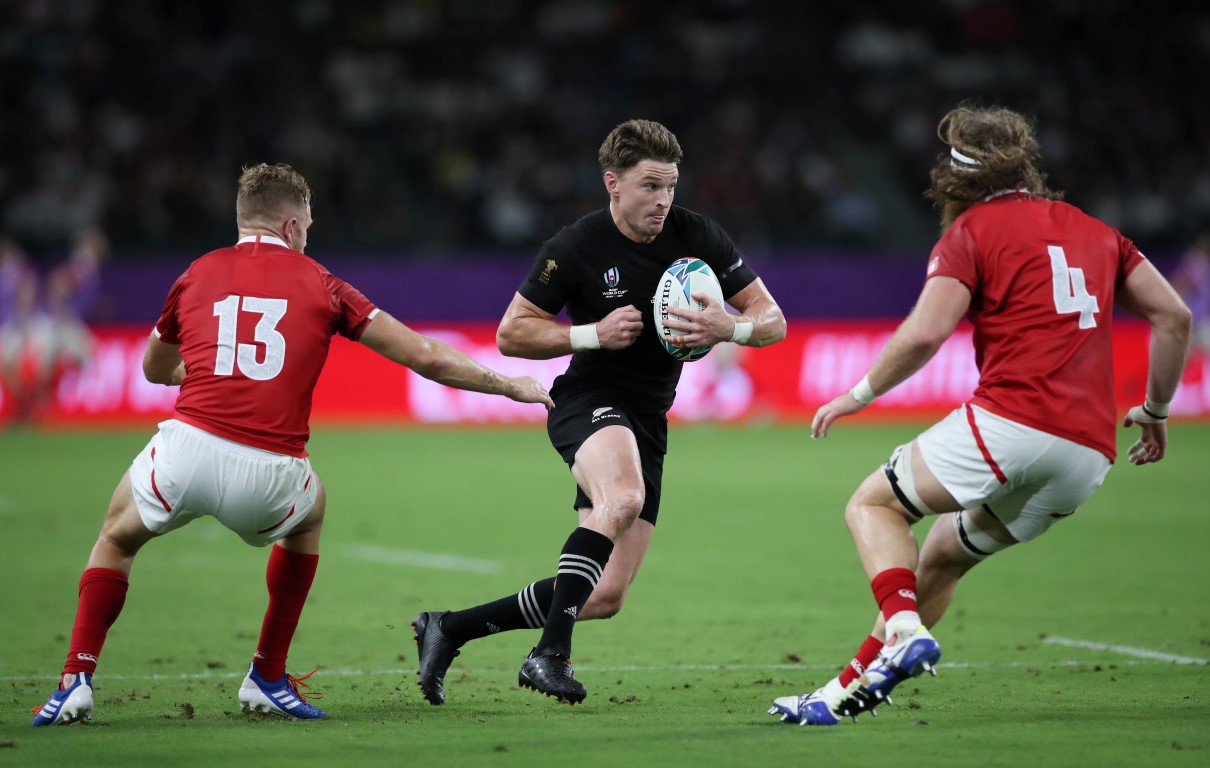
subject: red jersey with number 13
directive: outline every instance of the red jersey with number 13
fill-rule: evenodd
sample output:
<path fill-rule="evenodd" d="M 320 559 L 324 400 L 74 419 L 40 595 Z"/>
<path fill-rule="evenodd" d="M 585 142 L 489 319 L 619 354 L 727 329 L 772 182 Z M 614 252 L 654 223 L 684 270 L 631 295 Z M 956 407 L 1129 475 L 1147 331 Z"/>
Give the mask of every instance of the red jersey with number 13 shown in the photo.
<path fill-rule="evenodd" d="M 1037 198 L 1022 192 L 1008 192 L 965 210 L 935 246 L 930 257 L 927 279 L 944 275 L 961 281 L 973 294 L 968 316 L 974 326 L 974 345 L 980 380 L 971 403 L 1012 420 L 1098 450 L 1114 461 L 1116 454 L 1116 400 L 1113 374 L 1111 320 L 1116 292 L 1129 273 L 1145 259 L 1132 242 L 1111 227 L 1069 204 Z"/>
<path fill-rule="evenodd" d="M 288 248 L 279 239 L 263 237 L 211 252 L 194 262 L 172 287 L 154 331 L 166 343 L 179 344 L 187 373 L 176 402 L 174 418 L 215 435 L 264 450 L 305 457 L 313 390 L 326 359 L 331 338 L 336 332 L 355 341 L 378 310 L 365 296 L 308 257 Z"/>

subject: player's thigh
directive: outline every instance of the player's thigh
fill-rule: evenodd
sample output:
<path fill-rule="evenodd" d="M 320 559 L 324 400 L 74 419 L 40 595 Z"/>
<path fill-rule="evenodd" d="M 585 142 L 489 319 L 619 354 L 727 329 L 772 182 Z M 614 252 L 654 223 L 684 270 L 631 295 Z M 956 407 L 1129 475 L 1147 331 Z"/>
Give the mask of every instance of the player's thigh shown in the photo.
<path fill-rule="evenodd" d="M 977 430 L 968 406 L 962 406 L 918 436 L 913 447 L 913 467 L 921 469 L 918 473 L 922 494 L 927 493 L 942 506 L 934 511 L 943 512 L 977 508 L 993 495 L 1002 491 L 1004 483 L 1001 467 L 996 461 L 1003 458 L 1003 453 L 988 451 L 989 445 L 982 443 L 987 436 Z M 1004 435 L 1005 442 L 996 444 L 997 448 L 1011 449 L 1011 437 Z"/>
<path fill-rule="evenodd" d="M 859 488 L 850 503 L 850 507 L 864 505 L 886 506 L 896 510 L 911 522 L 917 522 L 927 515 L 959 510 L 961 506 L 932 472 L 919 449 L 918 439 L 897 447 L 882 467 L 869 475 Z"/>
<path fill-rule="evenodd" d="M 159 424 L 159 430 L 134 459 L 127 474 L 135 507 L 145 528 L 156 534 L 164 534 L 181 527 L 204 514 L 201 510 L 191 508 L 185 503 L 185 491 L 191 471 L 190 459 L 203 460 L 200 456 L 196 457 L 180 446 L 173 419 Z"/>
<path fill-rule="evenodd" d="M 571 469 L 581 488 L 592 496 L 593 487 L 611 479 L 624 483 L 641 482 L 641 464 L 635 428 L 627 408 L 614 396 L 578 385 L 558 382 L 552 390 L 557 406 L 548 414 L 547 429 L 551 443 Z"/>
<path fill-rule="evenodd" d="M 313 480 L 316 484 L 316 497 L 310 511 L 292 530 L 277 537 L 277 544 L 290 551 L 311 554 L 318 554 L 320 547 L 320 541 L 324 517 L 326 510 L 326 488 L 318 476 L 313 474 Z"/>
<path fill-rule="evenodd" d="M 578 484 L 597 505 L 614 496 L 638 496 L 641 502 L 643 491 L 642 461 L 635 436 L 629 426 L 613 425 L 596 431 L 583 441 L 575 455 L 575 461 L 571 468 L 573 476 Z"/>
<path fill-rule="evenodd" d="M 1015 540 L 1023 542 L 1035 539 L 1057 522 L 1071 516 L 1102 484 L 1111 466 L 1107 457 L 1095 450 L 1061 438 L 1051 436 L 1048 445 L 1039 450 L 1033 463 L 1019 475 L 1017 483 L 1003 493 L 988 500 L 983 507 L 1004 524 Z"/>
<path fill-rule="evenodd" d="M 101 530 L 100 537 L 127 553 L 132 555 L 157 534 L 151 531 L 143 524 L 132 489 L 129 470 L 123 476 L 117 485 L 110 500 Z"/>

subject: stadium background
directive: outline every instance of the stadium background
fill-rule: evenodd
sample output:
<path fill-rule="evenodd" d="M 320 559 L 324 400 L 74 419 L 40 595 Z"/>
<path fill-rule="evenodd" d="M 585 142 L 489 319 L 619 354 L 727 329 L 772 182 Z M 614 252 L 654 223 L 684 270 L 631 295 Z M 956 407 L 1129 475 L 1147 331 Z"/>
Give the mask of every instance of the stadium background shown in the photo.
<path fill-rule="evenodd" d="M 258 1 L 0 0 L 0 233 L 18 243 L 41 276 L 65 263 L 75 232 L 97 226 L 112 244 L 86 315 L 99 341 L 86 367 L 63 377 L 37 427 L 0 431 L 0 765 L 181 766 L 618 766 L 872 765 L 903 758 L 935 768 L 1077 765 L 1202 768 L 1210 745 L 1206 647 L 1209 520 L 1200 482 L 1210 447 L 1206 361 L 1197 357 L 1181 391 L 1170 455 L 1157 466 L 1117 468 L 1076 519 L 967 578 L 944 626 L 944 669 L 853 727 L 789 730 L 764 713 L 771 698 L 823 685 L 869 627 L 871 600 L 840 511 L 855 486 L 934 409 L 958 403 L 971 389 L 970 345 L 959 335 L 929 371 L 878 402 L 867 418 L 911 422 L 855 425 L 814 443 L 801 426 L 819 401 L 853 382 L 916 296 L 937 224 L 922 194 L 938 117 L 963 97 L 1037 113 L 1053 180 L 1076 203 L 1124 229 L 1169 274 L 1208 220 L 1210 128 L 1203 73 L 1210 71 L 1210 23 L 1204 3 L 950 0 L 585 2 L 581 0 Z M 508 423 L 522 414 L 388 369 L 356 344 L 337 342 L 318 396 L 314 459 L 331 493 L 322 566 L 290 654 L 293 673 L 322 668 L 312 680 L 333 720 L 316 724 L 246 719 L 233 702 L 264 608 L 264 550 L 237 545 L 215 520 L 194 522 L 139 557 L 134 587 L 106 646 L 93 726 L 31 730 L 29 710 L 53 687 L 75 607 L 77 580 L 113 485 L 171 403 L 173 390 L 142 383 L 137 360 L 169 284 L 200 252 L 232 241 L 235 176 L 244 163 L 290 161 L 317 189 L 311 253 L 405 320 L 510 371 L 491 343 L 494 326 L 543 237 L 603 202 L 594 151 L 611 126 L 634 115 L 660 119 L 676 131 L 687 150 L 678 201 L 722 221 L 789 311 L 791 339 L 764 350 L 719 349 L 686 369 L 677 416 L 742 422 L 674 426 L 658 537 L 622 616 L 577 628 L 577 672 L 592 691 L 586 706 L 561 707 L 515 688 L 516 668 L 534 636 L 513 632 L 467 649 L 455 662 L 447 705 L 433 709 L 416 693 L 410 620 L 418 611 L 472 604 L 548 574 L 572 516 L 569 478 L 539 428 L 427 428 L 426 423 Z M 1120 325 L 1120 397 L 1138 397 L 1143 343 L 1138 326 Z M 548 379 L 566 363 L 556 359 L 535 372 Z"/>
<path fill-rule="evenodd" d="M 190 259 L 233 239 L 233 183 L 241 165 L 285 161 L 303 170 L 316 191 L 310 254 L 413 327 L 438 335 L 499 369 L 553 379 L 565 361 L 537 363 L 501 359 L 491 342 L 496 322 L 544 237 L 604 203 L 594 151 L 611 126 L 634 115 L 660 120 L 677 132 L 686 152 L 677 202 L 720 220 L 792 318 L 788 342 L 756 353 L 725 348 L 686 368 L 676 418 L 799 420 L 860 376 L 918 292 L 936 217 L 921 195 L 937 146 L 933 130 L 938 117 L 961 99 L 1002 104 L 1036 115 L 1052 181 L 1074 203 L 1124 230 L 1167 272 L 1210 218 L 1210 105 L 1197 92 L 1196 75 L 1210 66 L 1210 15 L 1195 3 L 1057 2 L 707 2 L 368 2 L 163 3 L 30 0 L 0 3 L 0 228 L 44 275 L 65 258 L 77 233 L 95 227 L 111 241 L 97 291 L 84 310 L 97 341 L 89 362 L 59 379 L 41 424 L 149 424 L 169 411 L 174 392 L 142 383 L 136 361 L 168 287 Z M 482 396 L 446 392 L 338 340 L 316 400 L 316 422 L 471 423 L 533 419 L 534 413 Z M 968 341 L 959 334 L 922 376 L 873 408 L 870 416 L 929 416 L 966 396 L 974 375 Z M 1119 391 L 1123 406 L 1141 396 L 1146 334 L 1124 322 L 1118 338 Z M 1210 376 L 1204 356 L 1195 356 L 1174 410 L 1187 417 L 1210 415 Z"/>

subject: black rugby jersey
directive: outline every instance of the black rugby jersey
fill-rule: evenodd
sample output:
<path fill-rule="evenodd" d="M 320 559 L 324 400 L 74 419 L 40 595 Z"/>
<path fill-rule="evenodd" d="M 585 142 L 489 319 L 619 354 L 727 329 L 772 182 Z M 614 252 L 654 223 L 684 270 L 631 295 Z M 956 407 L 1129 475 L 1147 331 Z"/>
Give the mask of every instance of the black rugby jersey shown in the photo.
<path fill-rule="evenodd" d="M 578 325 L 596 322 L 620 306 L 633 305 L 642 313 L 643 331 L 632 345 L 622 350 L 587 350 L 575 352 L 564 376 L 568 379 L 579 379 L 623 396 L 631 407 L 644 412 L 664 412 L 671 406 L 683 363 L 672 358 L 662 347 L 655 330 L 652 299 L 663 271 L 677 259 L 691 257 L 705 261 L 719 278 L 725 299 L 734 296 L 757 278 L 722 228 L 710 219 L 677 206 L 672 206 L 661 233 L 650 243 L 637 243 L 620 233 L 607 207 L 585 216 L 572 225 L 564 228 L 542 246 L 527 277 L 517 292 L 548 313 L 557 314 L 565 307 L 572 323 Z"/>

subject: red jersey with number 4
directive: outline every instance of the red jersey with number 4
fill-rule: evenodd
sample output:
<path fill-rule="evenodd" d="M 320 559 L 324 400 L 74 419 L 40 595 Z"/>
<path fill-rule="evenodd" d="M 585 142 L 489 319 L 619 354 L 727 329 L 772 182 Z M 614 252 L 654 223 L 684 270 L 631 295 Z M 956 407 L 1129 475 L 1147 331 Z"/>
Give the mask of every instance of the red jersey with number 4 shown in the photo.
<path fill-rule="evenodd" d="M 176 402 L 174 417 L 212 434 L 253 447 L 294 456 L 305 456 L 313 391 L 327 356 L 331 337 L 337 333 L 356 341 L 377 310 L 365 296 L 305 255 L 289 249 L 277 239 L 261 238 L 211 252 L 194 262 L 171 288 L 155 332 L 166 343 L 179 344 L 187 373 Z"/>
<path fill-rule="evenodd" d="M 1098 450 L 1114 461 L 1116 454 L 1116 404 L 1112 356 L 1111 320 L 1116 292 L 1130 272 L 1145 259 L 1133 243 L 1115 229 L 1067 204 L 1012 191 L 978 204 L 963 212 L 932 250 L 927 277 L 947 276 L 961 281 L 973 294 L 968 316 L 974 326 L 974 345 L 980 380 L 971 403 L 1012 420 Z"/>

